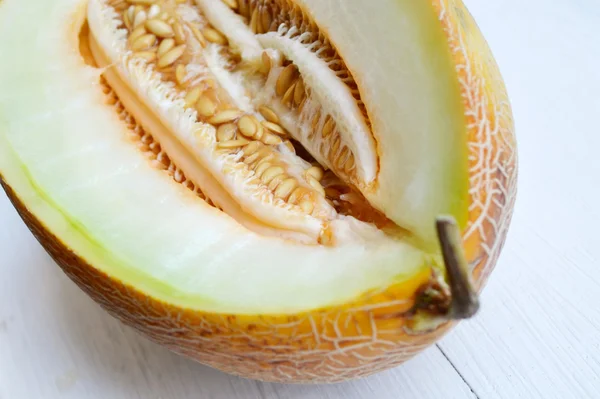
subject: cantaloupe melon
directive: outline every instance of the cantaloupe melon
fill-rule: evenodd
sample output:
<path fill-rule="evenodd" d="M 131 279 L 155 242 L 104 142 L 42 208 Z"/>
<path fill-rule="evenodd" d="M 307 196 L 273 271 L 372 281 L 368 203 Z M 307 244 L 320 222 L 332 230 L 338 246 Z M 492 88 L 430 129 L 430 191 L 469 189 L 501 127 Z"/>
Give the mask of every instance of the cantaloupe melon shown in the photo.
<path fill-rule="evenodd" d="M 70 278 L 113 315 L 169 349 L 230 373 L 273 382 L 334 382 L 368 375 L 401 363 L 438 339 L 458 319 L 471 316 L 477 308 L 477 296 L 498 258 L 509 224 L 516 191 L 516 151 L 511 111 L 501 76 L 486 44 L 461 1 L 448 0 L 2 0 L 0 8 L 0 174 L 3 187 L 34 234 Z"/>

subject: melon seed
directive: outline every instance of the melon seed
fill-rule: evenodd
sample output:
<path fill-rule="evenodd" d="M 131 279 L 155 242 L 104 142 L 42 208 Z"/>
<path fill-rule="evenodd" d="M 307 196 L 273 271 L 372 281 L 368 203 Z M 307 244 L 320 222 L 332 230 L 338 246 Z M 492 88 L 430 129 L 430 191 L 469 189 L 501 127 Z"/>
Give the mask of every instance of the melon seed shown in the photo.
<path fill-rule="evenodd" d="M 208 117 L 213 116 L 216 110 L 216 105 L 211 99 L 206 96 L 201 96 L 197 103 L 196 102 L 196 107 L 195 107 L 199 115 L 203 117 Z"/>
<path fill-rule="evenodd" d="M 295 148 L 291 142 L 290 140 L 285 140 L 283 144 L 285 145 L 288 150 L 295 154 L 296 154 L 296 152 Z"/>
<path fill-rule="evenodd" d="M 131 4 L 138 5 L 150 5 L 155 3 L 159 0 L 128 0 Z"/>
<path fill-rule="evenodd" d="M 152 32 L 154 34 L 158 37 L 165 38 L 173 37 L 174 35 L 173 29 L 170 25 L 163 21 L 155 19 L 150 20 L 146 21 L 145 25 L 148 31 Z"/>
<path fill-rule="evenodd" d="M 325 192 L 323 187 L 314 177 L 310 176 L 308 176 L 307 180 L 308 182 L 311 186 L 313 188 L 323 196 L 325 196 Z"/>
<path fill-rule="evenodd" d="M 132 25 L 131 20 L 129 16 L 129 12 L 127 11 L 123 13 L 123 22 L 127 29 L 130 30 L 132 29 Z"/>
<path fill-rule="evenodd" d="M 335 127 L 335 123 L 332 118 L 328 115 L 326 118 L 322 131 L 322 136 L 324 139 L 328 137 L 332 132 L 334 127 Z"/>
<path fill-rule="evenodd" d="M 223 142 L 218 143 L 217 147 L 221 148 L 228 149 L 241 147 L 248 143 L 248 141 L 244 139 L 238 139 L 236 140 L 231 140 Z"/>
<path fill-rule="evenodd" d="M 227 44 L 227 39 L 223 34 L 212 28 L 208 27 L 206 27 L 202 32 L 205 39 L 213 43 L 223 45 Z"/>
<path fill-rule="evenodd" d="M 355 165 L 355 161 L 353 153 L 352 155 L 351 153 L 347 160 L 345 165 L 344 166 L 344 172 L 348 174 L 351 172 Z"/>
<path fill-rule="evenodd" d="M 237 128 L 235 124 L 229 123 L 228 124 L 224 124 L 219 126 L 216 133 L 217 141 L 222 142 L 235 139 Z"/>
<path fill-rule="evenodd" d="M 347 146 L 344 146 L 340 152 L 336 160 L 335 159 L 335 164 L 340 170 L 343 167 L 348 157 L 350 152 Z"/>
<path fill-rule="evenodd" d="M 267 52 L 263 51 L 261 58 L 262 63 L 261 64 L 260 70 L 263 74 L 268 75 L 271 69 L 271 59 Z"/>
<path fill-rule="evenodd" d="M 137 38 L 133 43 L 131 47 L 132 51 L 138 51 L 145 50 L 151 47 L 156 43 L 157 39 L 156 35 L 150 34 L 145 34 Z"/>
<path fill-rule="evenodd" d="M 242 113 L 240 110 L 230 109 L 232 110 L 228 110 L 222 111 L 210 118 L 207 122 L 211 124 L 216 125 L 231 122 L 240 117 Z"/>
<path fill-rule="evenodd" d="M 305 95 L 305 90 L 304 83 L 302 78 L 299 78 L 296 84 L 295 90 L 294 93 L 294 101 L 295 105 L 299 105 L 304 99 Z"/>
<path fill-rule="evenodd" d="M 134 43 L 137 39 L 147 33 L 147 32 L 144 26 L 142 25 L 134 29 L 128 39 L 130 43 Z"/>
<path fill-rule="evenodd" d="M 152 62 L 156 60 L 157 56 L 155 52 L 151 51 L 141 51 L 134 53 L 134 57 L 143 59 L 148 62 Z"/>
<path fill-rule="evenodd" d="M 159 58 L 157 65 L 160 69 L 171 65 L 181 57 L 184 53 L 186 49 L 186 45 L 182 44 L 170 50 Z"/>
<path fill-rule="evenodd" d="M 147 15 L 145 11 L 140 11 L 135 15 L 133 24 L 134 28 L 144 24 L 147 19 Z"/>
<path fill-rule="evenodd" d="M 250 0 L 238 0 L 238 11 L 240 15 L 244 17 L 248 17 L 249 12 L 249 4 Z"/>
<path fill-rule="evenodd" d="M 170 50 L 174 47 L 175 47 L 175 40 L 173 39 L 165 39 L 163 40 L 162 40 L 158 47 L 157 53 L 158 57 L 160 57 Z"/>
<path fill-rule="evenodd" d="M 273 191 L 277 188 L 278 185 L 281 184 L 282 181 L 287 178 L 287 175 L 285 174 L 280 174 L 271 180 L 267 185 L 268 190 L 272 192 Z"/>
<path fill-rule="evenodd" d="M 324 174 L 324 173 L 323 169 L 319 166 L 313 166 L 309 168 L 308 168 L 305 173 L 313 177 L 318 181 L 319 181 L 323 178 Z"/>
<path fill-rule="evenodd" d="M 290 107 L 293 105 L 292 102 L 294 95 L 295 87 L 295 83 L 293 83 L 288 89 L 285 93 L 282 100 L 282 103 L 287 106 Z"/>
<path fill-rule="evenodd" d="M 255 8 L 252 14 L 250 22 L 250 27 L 251 31 L 255 33 L 259 33 L 258 22 L 259 24 L 258 17 L 258 8 L 259 7 Z"/>
<path fill-rule="evenodd" d="M 222 0 L 227 6 L 234 10 L 238 8 L 238 5 L 237 0 Z"/>
<path fill-rule="evenodd" d="M 271 133 L 264 133 L 260 139 L 262 142 L 268 145 L 277 145 L 281 143 L 282 141 L 280 137 Z"/>
<path fill-rule="evenodd" d="M 185 43 L 186 37 L 185 38 L 185 33 L 181 24 L 177 22 L 176 21 L 173 25 L 173 29 L 175 40 L 177 44 L 181 44 Z"/>
<path fill-rule="evenodd" d="M 261 31 L 264 32 L 269 32 L 272 21 L 271 13 L 268 10 L 266 6 L 265 6 L 261 9 L 260 13 L 261 21 Z"/>
<path fill-rule="evenodd" d="M 159 5 L 155 4 L 150 7 L 150 8 L 147 15 L 148 17 L 148 19 L 152 19 L 156 17 L 161 13 L 161 9 Z"/>
<path fill-rule="evenodd" d="M 267 121 L 264 121 L 260 123 L 262 123 L 263 127 L 276 134 L 281 135 L 286 135 L 286 131 L 279 125 L 275 123 Z"/>
<path fill-rule="evenodd" d="M 253 154 L 262 146 L 261 143 L 254 141 L 247 145 L 244 149 L 244 155 L 248 156 Z"/>
<path fill-rule="evenodd" d="M 303 187 L 297 187 L 291 194 L 288 199 L 288 202 L 294 204 L 298 203 L 299 200 L 307 193 L 307 189 Z"/>
<path fill-rule="evenodd" d="M 186 72 L 186 68 L 184 64 L 179 63 L 176 68 L 175 73 L 176 80 L 179 85 L 184 85 L 185 81 Z"/>
<path fill-rule="evenodd" d="M 289 178 L 285 180 L 275 189 L 274 194 L 277 197 L 282 199 L 286 199 L 297 186 L 298 184 L 296 180 L 292 178 Z"/>
<path fill-rule="evenodd" d="M 206 39 L 204 36 L 197 27 L 191 24 L 187 25 L 189 26 L 193 33 L 195 37 L 201 45 L 202 47 L 206 47 L 207 44 Z"/>
<path fill-rule="evenodd" d="M 239 119 L 238 123 L 238 127 L 243 135 L 250 138 L 254 138 L 255 134 L 257 133 L 258 127 L 253 116 L 248 115 L 244 115 Z"/>
<path fill-rule="evenodd" d="M 260 177 L 263 183 L 267 184 L 271 182 L 275 177 L 284 173 L 285 171 L 283 167 L 279 166 L 273 166 L 265 171 Z"/>
<path fill-rule="evenodd" d="M 302 210 L 304 212 L 308 214 L 312 213 L 314 209 L 314 205 L 312 201 L 305 200 L 300 203 L 299 206 Z"/>
<path fill-rule="evenodd" d="M 277 124 L 279 123 L 279 118 L 275 112 L 270 108 L 264 105 L 259 107 L 259 111 L 264 118 L 269 122 Z"/>
<path fill-rule="evenodd" d="M 256 165 L 255 172 L 255 176 L 259 177 L 260 178 L 265 171 L 273 166 L 270 162 L 264 162 Z"/>
<path fill-rule="evenodd" d="M 276 94 L 280 97 L 284 95 L 289 88 L 295 81 L 297 77 L 298 72 L 296 68 L 292 63 L 283 69 L 283 70 L 279 76 L 276 83 Z"/>
<path fill-rule="evenodd" d="M 184 98 L 185 104 L 186 107 L 190 107 L 194 105 L 198 100 L 199 99 L 201 94 L 202 94 L 201 88 L 198 86 L 189 91 Z"/>

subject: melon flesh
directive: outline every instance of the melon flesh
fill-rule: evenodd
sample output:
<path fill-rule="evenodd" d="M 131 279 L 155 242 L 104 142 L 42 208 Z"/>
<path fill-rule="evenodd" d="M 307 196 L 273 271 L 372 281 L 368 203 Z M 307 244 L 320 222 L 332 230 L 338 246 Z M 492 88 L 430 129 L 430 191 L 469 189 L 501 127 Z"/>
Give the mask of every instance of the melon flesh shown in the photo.
<path fill-rule="evenodd" d="M 467 202 L 466 141 L 460 93 L 445 38 L 434 14 L 426 3 L 409 0 L 383 0 L 373 4 L 362 1 L 327 2 L 308 0 L 300 2 L 341 51 L 359 84 L 373 125 L 379 160 L 378 182 L 362 193 L 399 226 L 412 232 L 411 240 L 393 236 L 349 217 L 341 216 L 330 223 L 341 239 L 335 246 L 307 245 L 294 240 L 259 234 L 226 213 L 206 204 L 160 171 L 150 167 L 142 154 L 126 139 L 125 126 L 104 102 L 99 85 L 100 70 L 86 64 L 79 51 L 78 35 L 87 15 L 85 0 L 28 0 L 26 8 L 21 1 L 5 0 L 0 5 L 1 58 L 0 69 L 0 173 L 27 206 L 60 240 L 98 269 L 161 300 L 184 307 L 206 311 L 244 314 L 279 314 L 303 311 L 348 302 L 364 293 L 404 281 L 424 281 L 440 263 L 433 232 L 435 216 L 448 212 L 464 224 Z"/>
<path fill-rule="evenodd" d="M 378 145 L 380 168 L 377 187 L 364 193 L 367 198 L 398 224 L 414 232 L 429 245 L 436 240 L 433 220 L 441 214 L 452 214 L 463 227 L 466 222 L 468 182 L 464 111 L 463 102 L 457 100 L 460 96 L 459 84 L 441 28 L 428 1 L 400 0 L 368 1 L 339 1 L 333 6 L 326 0 L 300 0 L 328 34 L 356 79 L 373 126 L 373 132 Z"/>
<path fill-rule="evenodd" d="M 418 237 L 423 245 L 431 250 L 437 243 L 433 221 L 441 214 L 451 214 L 464 228 L 468 212 L 468 182 L 464 108 L 454 64 L 438 19 L 428 2 L 407 0 L 351 1 L 294 0 L 316 23 L 341 55 L 357 83 L 372 126 L 373 139 L 365 136 L 363 122 L 346 117 L 348 134 L 354 135 L 356 156 L 368 158 L 363 172 L 369 185 L 360 188 L 366 198 L 389 218 Z M 260 44 L 267 48 L 279 50 L 296 63 L 301 71 L 311 71 L 312 75 L 306 77 L 333 113 L 350 112 L 343 104 L 347 99 L 326 64 L 318 65 L 317 57 L 309 57 L 312 42 L 304 43 L 285 29 L 256 35 Z M 219 27 L 234 27 L 223 31 L 233 43 L 247 42 L 247 48 L 254 49 L 256 44 L 240 26 L 238 16 L 218 0 L 197 0 L 198 5 L 209 14 L 219 14 Z M 298 138 L 317 160 L 321 161 L 306 135 L 298 132 Z M 372 147 L 377 153 L 377 159 L 369 158 Z M 250 58 L 256 56 L 255 52 L 242 53 Z M 285 126 L 292 132 L 294 120 Z M 277 113 L 286 114 L 280 106 Z"/>

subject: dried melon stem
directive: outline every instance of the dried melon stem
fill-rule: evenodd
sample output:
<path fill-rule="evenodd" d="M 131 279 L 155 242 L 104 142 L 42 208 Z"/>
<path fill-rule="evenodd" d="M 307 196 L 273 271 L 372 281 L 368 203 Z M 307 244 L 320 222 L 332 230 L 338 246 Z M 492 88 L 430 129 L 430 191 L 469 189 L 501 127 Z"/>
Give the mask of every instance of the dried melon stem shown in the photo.
<path fill-rule="evenodd" d="M 167 170 L 174 178 L 252 230 L 302 242 L 334 245 L 338 241 L 328 224 L 346 214 L 397 234 L 400 230 L 382 214 L 374 210 L 359 192 L 351 188 L 369 185 L 363 178 L 374 173 L 373 168 L 365 168 L 365 155 L 376 157 L 372 137 L 369 132 L 365 151 L 339 125 L 340 112 L 326 112 L 321 105 L 323 87 L 311 87 L 305 83 L 297 65 L 307 68 L 296 53 L 288 52 L 296 63 L 284 57 L 284 51 L 269 49 L 257 52 L 260 47 L 249 35 L 230 41 L 226 33 L 218 31 L 201 11 L 203 2 L 199 1 L 200 8 L 187 1 L 163 0 L 91 0 L 88 14 L 91 30 L 89 37 L 90 49 L 96 63 L 105 69 L 104 76 L 111 91 L 106 92 L 122 119 L 140 140 L 137 144 L 141 150 L 153 154 L 150 158 L 155 167 Z M 338 85 L 358 112 L 342 115 L 342 123 L 357 117 L 368 131 L 368 120 L 363 117 L 364 108 L 352 79 L 331 47 L 323 39 L 324 47 L 314 56 L 329 71 L 331 67 Z M 295 153 L 299 141 L 305 147 L 312 156 L 300 157 Z M 267 32 L 266 28 L 258 28 L 249 21 L 253 32 Z M 325 172 L 319 164 L 332 171 L 343 180 Z M 297 36 L 286 28 L 287 41 Z M 305 144 L 307 140 L 319 143 L 316 147 Z M 259 9 L 267 7 L 252 1 Z M 239 46 L 252 49 L 245 52 Z M 326 175 L 328 184 L 322 185 Z"/>

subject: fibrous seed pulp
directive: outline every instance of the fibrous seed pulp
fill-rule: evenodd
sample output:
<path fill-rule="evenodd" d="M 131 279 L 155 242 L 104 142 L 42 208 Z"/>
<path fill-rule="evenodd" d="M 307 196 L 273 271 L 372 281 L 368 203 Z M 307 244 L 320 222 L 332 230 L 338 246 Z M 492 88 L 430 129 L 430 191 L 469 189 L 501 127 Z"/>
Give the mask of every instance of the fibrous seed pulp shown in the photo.
<path fill-rule="evenodd" d="M 122 37 L 126 44 L 117 56 L 149 72 L 152 79 L 162 85 L 192 123 L 200 125 L 212 154 L 198 162 L 213 168 L 209 171 L 227 194 L 211 199 L 210 188 L 205 194 L 200 188 L 204 182 L 179 179 L 203 197 L 226 211 L 225 201 L 235 200 L 253 219 L 279 230 L 300 230 L 305 236 L 300 240 L 323 243 L 320 239 L 331 221 L 344 216 L 351 216 L 378 227 L 397 228 L 366 201 L 360 190 L 370 185 L 376 173 L 376 153 L 370 148 L 357 148 L 352 133 L 339 126 L 347 121 L 321 100 L 305 79 L 310 73 L 296 64 L 298 55 L 277 45 L 272 48 L 264 45 L 257 56 L 249 56 L 234 45 L 240 41 L 219 30 L 205 14 L 207 1 L 139 0 L 97 0 L 105 18 L 112 19 L 117 27 L 113 39 Z M 351 115 L 363 129 L 359 133 L 368 135 L 367 143 L 375 141 L 369 131 L 370 124 L 356 84 L 341 58 L 327 39 L 298 7 L 285 1 L 247 1 L 223 0 L 228 13 L 244 22 L 256 42 L 269 42 L 265 35 L 273 35 L 300 42 L 322 66 L 333 72 L 358 111 Z M 106 58 L 105 64 L 117 61 L 102 46 L 102 32 L 95 32 L 91 23 L 90 46 L 96 58 Z M 155 163 L 158 167 L 183 176 L 182 172 L 175 168 L 169 156 L 159 151 Z M 148 84 L 127 76 L 118 78 L 106 76 L 108 86 L 120 87 L 113 79 L 125 80 L 125 85 Z M 289 223 L 291 213 L 298 221 Z M 152 109 L 152 104 L 145 103 L 144 107 Z M 110 96 L 121 95 L 111 91 Z"/>

